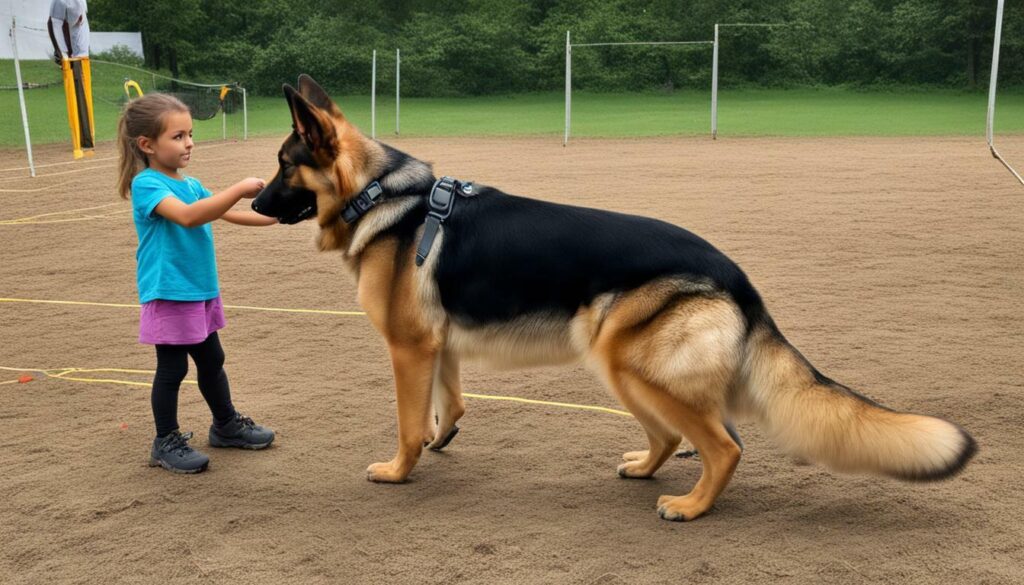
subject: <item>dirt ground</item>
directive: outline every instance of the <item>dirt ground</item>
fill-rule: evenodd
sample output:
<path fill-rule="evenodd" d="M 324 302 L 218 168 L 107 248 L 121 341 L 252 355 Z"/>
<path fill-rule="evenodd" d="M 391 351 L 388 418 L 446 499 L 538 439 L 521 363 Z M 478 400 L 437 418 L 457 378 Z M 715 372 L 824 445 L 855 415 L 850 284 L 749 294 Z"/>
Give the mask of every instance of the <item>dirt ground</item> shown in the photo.
<path fill-rule="evenodd" d="M 658 495 L 687 493 L 700 472 L 696 462 L 673 458 L 652 481 L 622 480 L 614 473 L 622 452 L 647 446 L 640 425 L 623 415 L 469 397 L 461 433 L 444 454 L 426 453 L 406 485 L 376 485 L 365 480 L 366 465 L 390 458 L 396 443 L 395 402 L 386 350 L 364 316 L 230 309 L 222 337 L 236 406 L 279 432 L 276 444 L 263 453 L 207 450 L 208 412 L 195 386 L 183 386 L 179 419 L 213 460 L 207 474 L 181 477 L 145 466 L 153 429 L 145 371 L 155 367 L 153 348 L 136 343 L 138 310 L 131 306 L 63 305 L 0 301 L 0 367 L 25 369 L 35 380 L 15 384 L 21 371 L 0 370 L 0 576 L 1 583 L 579 583 L 934 583 L 1007 584 L 1024 582 L 1024 435 L 1021 379 L 1024 191 L 976 139 L 742 139 L 578 140 L 564 150 L 557 137 L 523 139 L 401 139 L 391 144 L 435 163 L 435 170 L 524 195 L 659 217 L 700 233 L 745 267 L 786 336 L 824 373 L 891 407 L 949 417 L 975 434 L 981 452 L 963 474 L 945 483 L 917 484 L 833 473 L 792 461 L 773 448 L 754 425 L 739 427 L 748 447 L 732 482 L 709 515 L 692 523 L 666 523 L 654 511 Z M 41 179 L 25 178 L 23 152 L 0 151 L 0 297 L 133 305 L 135 236 L 127 206 L 114 195 L 113 146 L 103 145 L 94 160 L 40 167 Z M 228 305 L 357 311 L 353 284 L 334 255 L 314 252 L 310 225 L 248 228 L 224 224 L 215 227 L 223 297 Z M 619 408 L 595 378 L 581 367 L 495 372 L 471 365 L 464 368 L 465 391 Z M 267 176 L 274 171 L 277 138 L 199 146 L 189 173 L 216 190 L 248 175 Z M 63 147 L 36 150 L 43 164 L 66 161 Z M 1024 137 L 1002 139 L 1003 151 L 1024 154 Z M 62 374 L 60 368 L 105 369 Z"/>

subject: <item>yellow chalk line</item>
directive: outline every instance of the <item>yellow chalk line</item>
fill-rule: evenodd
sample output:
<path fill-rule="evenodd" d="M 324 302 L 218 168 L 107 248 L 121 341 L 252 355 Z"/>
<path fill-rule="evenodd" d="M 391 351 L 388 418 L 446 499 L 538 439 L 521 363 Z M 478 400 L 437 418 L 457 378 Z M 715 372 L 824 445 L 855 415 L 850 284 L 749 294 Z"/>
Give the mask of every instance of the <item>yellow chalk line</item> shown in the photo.
<path fill-rule="evenodd" d="M 47 217 L 55 215 L 68 214 L 110 207 L 116 205 L 124 204 L 124 202 L 113 202 L 107 204 L 59 211 L 41 214 L 8 220 L 4 221 L 16 221 L 33 219 L 37 219 L 43 217 Z"/>
<path fill-rule="evenodd" d="M 62 219 L 57 219 L 37 221 L 27 220 L 4 220 L 0 221 L 0 225 L 10 226 L 17 225 L 38 225 L 62 223 L 93 220 L 98 219 L 110 218 L 124 214 L 131 210 L 120 210 L 108 214 L 94 215 L 90 215 L 82 217 Z"/>
<path fill-rule="evenodd" d="M 0 370 L 39 373 L 47 377 L 70 381 L 77 381 L 91 383 L 108 383 L 144 387 L 151 387 L 152 383 L 146 383 L 115 379 L 90 378 L 72 377 L 68 374 L 77 373 L 108 372 L 131 373 L 148 374 L 153 375 L 156 371 L 109 368 L 64 368 L 46 369 L 24 368 L 15 368 L 0 366 Z M 182 380 L 186 384 L 198 385 L 196 381 L 189 380 Z"/>
<path fill-rule="evenodd" d="M 0 193 L 33 193 L 43 191 L 60 187 L 70 184 L 69 182 L 62 183 L 31 189 L 0 189 Z"/>
<path fill-rule="evenodd" d="M 490 400 L 519 402 L 520 403 L 560 407 L 609 413 L 623 416 L 632 417 L 631 413 L 615 409 L 597 406 L 530 399 L 510 396 L 504 396 L 469 393 L 461 393 L 466 397 Z"/>
<path fill-rule="evenodd" d="M 228 309 L 291 313 L 336 315 L 347 316 L 365 316 L 366 312 L 356 311 L 343 311 L 307 309 L 280 308 L 251 306 L 223 305 Z M 83 306 L 94 306 L 124 308 L 140 308 L 139 304 L 129 304 L 107 303 L 76 301 L 48 300 L 13 298 L 0 298 L 0 303 L 16 303 L 49 304 Z"/>
<path fill-rule="evenodd" d="M 41 164 L 35 164 L 36 169 L 56 166 L 60 166 L 72 164 L 76 164 L 100 162 L 110 160 L 115 160 L 119 157 L 115 156 L 114 157 L 94 158 L 88 159 L 85 161 L 76 160 Z M 12 168 L 0 169 L 0 172 L 24 171 L 29 170 L 29 167 L 14 167 Z"/>
<path fill-rule="evenodd" d="M 52 219 L 40 221 L 34 221 L 43 218 L 50 218 L 54 216 L 67 215 L 99 209 L 104 209 L 116 205 L 122 205 L 124 202 L 116 202 L 103 205 L 65 210 L 5 220 L 0 220 L 0 225 L 40 224 L 47 223 L 55 223 L 111 217 L 118 214 L 127 213 L 131 209 L 124 209 L 105 214 L 95 215 L 88 215 L 84 217 L 63 219 Z"/>
<path fill-rule="evenodd" d="M 96 165 L 75 169 L 45 174 L 46 175 L 37 175 L 35 179 L 52 177 L 70 174 L 75 174 L 98 169 L 106 169 L 115 168 L 116 164 L 107 164 L 103 165 Z M 14 178 L 6 177 L 11 180 L 32 180 L 32 178 Z"/>
<path fill-rule="evenodd" d="M 61 368 L 49 369 L 15 368 L 0 366 L 0 370 L 40 373 L 48 377 L 64 380 L 91 383 L 108 383 L 151 388 L 151 383 L 136 382 L 127 380 L 72 377 L 67 374 L 106 372 L 148 374 L 153 375 L 156 371 L 112 368 Z M 623 416 L 632 417 L 629 412 L 598 406 L 539 400 L 518 397 L 472 393 L 463 393 L 463 397 L 488 400 L 514 402 L 535 405 L 550 406 L 607 413 Z M 184 383 L 196 385 L 196 381 L 184 379 Z M 0 384 L 18 382 L 15 380 L 11 382 L 4 382 Z"/>
<path fill-rule="evenodd" d="M 78 173 L 100 168 L 111 168 L 117 165 L 96 165 L 87 167 L 43 175 L 40 175 L 34 178 L 8 178 L 11 180 L 34 180 L 42 178 Z M 57 184 L 30 189 L 0 189 L 0 193 L 33 193 L 53 189 L 71 184 L 69 181 Z M 221 143 L 204 146 L 204 149 L 215 148 L 232 144 L 231 142 L 221 142 Z M 225 158 L 207 160 L 199 159 L 195 162 L 219 162 Z M 0 170 L 0 172 L 19 170 L 28 170 L 29 167 Z M 110 160 L 110 158 L 98 159 L 88 162 L 96 162 L 102 160 Z M 53 163 L 54 165 L 67 163 Z"/>
<path fill-rule="evenodd" d="M 90 158 L 83 161 L 79 160 L 65 161 L 52 163 L 38 164 L 34 165 L 36 169 L 73 164 L 85 164 L 119 159 L 116 155 L 112 157 L 96 158 Z M 204 149 L 217 148 L 238 143 L 238 141 L 222 141 L 212 143 L 203 143 L 202 148 Z M 16 167 L 0 169 L 0 172 L 27 171 L 30 168 L 26 166 L 24 167 Z M 97 167 L 86 167 L 84 170 Z M 43 177 L 52 175 L 43 175 Z M 111 165 L 103 165 L 107 167 Z"/>

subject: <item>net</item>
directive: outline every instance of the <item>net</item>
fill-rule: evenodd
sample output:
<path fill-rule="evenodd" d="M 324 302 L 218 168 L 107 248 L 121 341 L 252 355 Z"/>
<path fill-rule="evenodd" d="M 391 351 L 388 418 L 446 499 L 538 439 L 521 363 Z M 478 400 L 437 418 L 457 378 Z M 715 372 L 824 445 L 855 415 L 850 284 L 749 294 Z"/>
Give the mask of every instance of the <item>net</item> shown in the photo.
<path fill-rule="evenodd" d="M 175 79 L 164 72 L 155 71 L 94 56 L 90 61 L 96 140 L 102 143 L 115 137 L 118 119 L 127 100 L 146 93 L 163 92 L 174 94 L 191 109 L 197 140 L 242 139 L 246 138 L 247 120 L 244 88 L 235 82 L 212 83 L 205 80 L 191 80 Z M 20 65 L 31 139 L 35 145 L 70 142 L 68 113 L 60 67 L 51 60 L 23 60 Z M 26 146 L 22 124 L 14 61 L 0 58 L 0 111 L 12 113 L 0 117 L 0 146 Z M 17 29 L 19 47 L 38 39 L 30 38 L 46 33 L 19 25 Z"/>
<path fill-rule="evenodd" d="M 159 92 L 173 95 L 188 106 L 194 120 L 209 120 L 221 113 L 229 115 L 242 112 L 242 87 L 237 82 L 213 83 L 197 83 L 174 78 L 133 66 L 94 59 L 92 61 L 94 99 L 120 107 L 129 99 L 145 93 Z"/>

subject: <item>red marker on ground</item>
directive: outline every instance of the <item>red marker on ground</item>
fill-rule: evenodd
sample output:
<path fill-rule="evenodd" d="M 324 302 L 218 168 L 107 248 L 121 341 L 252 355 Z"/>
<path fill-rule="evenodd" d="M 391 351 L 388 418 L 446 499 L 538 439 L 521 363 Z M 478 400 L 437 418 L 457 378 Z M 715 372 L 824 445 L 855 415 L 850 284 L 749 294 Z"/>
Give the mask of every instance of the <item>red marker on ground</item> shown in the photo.
<path fill-rule="evenodd" d="M 22 375 L 18 378 L 18 383 L 24 384 L 30 382 L 34 380 L 34 377 L 30 375 L 26 374 Z"/>

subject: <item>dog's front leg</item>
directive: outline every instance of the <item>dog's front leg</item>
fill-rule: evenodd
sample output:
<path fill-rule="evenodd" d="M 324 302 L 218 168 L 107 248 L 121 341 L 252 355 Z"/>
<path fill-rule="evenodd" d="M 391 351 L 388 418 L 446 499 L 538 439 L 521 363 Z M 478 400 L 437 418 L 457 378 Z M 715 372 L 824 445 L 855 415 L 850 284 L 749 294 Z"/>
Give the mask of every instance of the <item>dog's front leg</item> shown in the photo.
<path fill-rule="evenodd" d="M 399 442 L 397 455 L 390 462 L 374 463 L 367 469 L 368 479 L 377 482 L 404 482 L 421 455 L 426 430 L 425 426 L 431 406 L 431 389 L 437 352 L 437 348 L 429 344 L 390 342 L 389 348 L 393 366 L 397 397 Z"/>
<path fill-rule="evenodd" d="M 449 349 L 439 352 L 437 367 L 434 374 L 434 380 L 432 393 L 434 410 L 437 416 L 436 427 L 432 436 L 428 441 L 427 447 L 434 451 L 440 451 L 446 447 L 460 430 L 456 424 L 466 410 L 462 397 L 458 357 Z M 433 420 L 427 423 L 433 426 Z"/>

